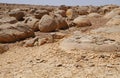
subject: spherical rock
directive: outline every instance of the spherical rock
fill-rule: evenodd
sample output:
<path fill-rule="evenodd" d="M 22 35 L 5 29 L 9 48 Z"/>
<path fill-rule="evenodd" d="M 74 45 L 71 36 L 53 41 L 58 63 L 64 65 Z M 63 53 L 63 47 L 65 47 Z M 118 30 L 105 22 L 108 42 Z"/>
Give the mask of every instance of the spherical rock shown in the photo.
<path fill-rule="evenodd" d="M 52 19 L 54 18 L 48 15 L 44 15 L 39 22 L 39 30 L 42 32 L 48 32 L 55 31 L 57 27 L 57 23 L 56 23 L 55 19 Z"/>

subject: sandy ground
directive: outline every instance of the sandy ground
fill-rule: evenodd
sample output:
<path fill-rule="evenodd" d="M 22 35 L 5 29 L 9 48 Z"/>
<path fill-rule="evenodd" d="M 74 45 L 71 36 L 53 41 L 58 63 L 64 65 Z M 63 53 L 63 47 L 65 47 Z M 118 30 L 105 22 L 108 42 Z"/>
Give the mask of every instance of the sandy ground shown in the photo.
<path fill-rule="evenodd" d="M 71 52 L 67 52 L 62 50 L 59 48 L 59 44 L 61 43 L 62 39 L 58 41 L 53 43 L 49 43 L 41 46 L 27 47 L 23 47 L 21 46 L 16 44 L 11 46 L 10 49 L 6 52 L 2 54 L 0 54 L 0 78 L 120 78 L 120 52 L 97 52 L 93 51 L 75 50 Z M 80 31 L 84 33 L 88 33 L 92 30 L 100 27 L 104 27 L 104 25 L 108 20 L 101 18 L 91 18 L 92 26 L 83 28 L 80 28 L 72 27 L 66 30 L 60 30 L 59 32 L 65 33 L 69 35 L 75 31 Z M 116 39 L 114 40 L 120 41 L 120 37 L 119 34 L 110 34 L 100 33 L 101 35 L 106 37 Z"/>
<path fill-rule="evenodd" d="M 57 42 L 58 43 L 46 44 L 42 46 L 38 46 L 30 48 L 16 46 L 12 48 L 7 52 L 1 55 L 0 56 L 0 78 L 119 78 L 120 76 L 120 53 L 118 52 L 102 52 L 82 51 L 74 51 L 70 53 L 63 51 L 58 47 L 59 43 Z"/>

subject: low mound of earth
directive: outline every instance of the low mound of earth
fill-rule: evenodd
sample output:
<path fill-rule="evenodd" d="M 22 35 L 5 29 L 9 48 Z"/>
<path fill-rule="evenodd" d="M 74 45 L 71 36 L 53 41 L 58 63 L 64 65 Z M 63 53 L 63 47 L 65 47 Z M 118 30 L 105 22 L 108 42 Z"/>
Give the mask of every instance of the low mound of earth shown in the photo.
<path fill-rule="evenodd" d="M 115 17 L 112 16 L 119 16 L 119 6 L 115 5 L 93 6 L 67 6 L 63 5 L 59 6 L 42 6 L 38 5 L 10 4 L 4 4 L 0 3 L 0 41 L 1 39 L 0 48 L 0 78 L 119 78 L 120 76 L 120 31 L 119 20 L 113 24 L 106 24 Z M 89 21 L 90 25 L 86 24 L 83 19 L 78 19 L 76 23 L 74 20 L 79 17 L 86 17 Z M 41 19 L 43 19 L 43 16 L 47 16 L 47 17 L 41 23 Z M 53 23 L 55 23 L 51 31 L 51 28 Z M 106 15 L 111 16 L 105 19 Z M 18 24 L 23 26 L 15 26 Z M 45 28 L 43 32 L 41 28 Z"/>

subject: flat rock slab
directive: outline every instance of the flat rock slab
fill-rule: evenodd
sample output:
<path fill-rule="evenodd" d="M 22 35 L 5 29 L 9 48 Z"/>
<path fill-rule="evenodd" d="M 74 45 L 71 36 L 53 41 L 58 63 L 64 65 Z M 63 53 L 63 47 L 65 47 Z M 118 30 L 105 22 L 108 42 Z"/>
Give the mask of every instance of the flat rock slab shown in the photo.
<path fill-rule="evenodd" d="M 74 35 L 68 38 L 63 40 L 60 44 L 60 48 L 63 50 L 68 51 L 66 52 L 77 50 L 87 50 L 91 51 L 106 52 L 113 52 L 118 51 L 116 52 L 120 51 L 120 43 L 115 40 L 106 38 L 105 37 L 101 37 L 97 35 L 88 35 L 82 34 L 84 35 Z"/>
<path fill-rule="evenodd" d="M 91 31 L 91 33 L 120 33 L 120 26 L 112 26 L 108 27 L 102 27 Z"/>

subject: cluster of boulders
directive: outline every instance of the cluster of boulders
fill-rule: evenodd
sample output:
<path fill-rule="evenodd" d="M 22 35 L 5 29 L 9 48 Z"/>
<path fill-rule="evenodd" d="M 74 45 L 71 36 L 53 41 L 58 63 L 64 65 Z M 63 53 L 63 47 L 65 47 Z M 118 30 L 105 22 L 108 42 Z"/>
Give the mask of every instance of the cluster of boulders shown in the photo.
<path fill-rule="evenodd" d="M 27 46 L 31 46 L 35 45 L 39 43 L 39 45 L 40 45 L 47 42 L 46 40 L 50 40 L 46 38 L 42 39 L 38 37 L 36 37 L 35 32 L 40 31 L 38 32 L 46 33 L 50 33 L 54 31 L 58 31 L 64 29 L 66 29 L 72 26 L 79 27 L 81 27 L 92 26 L 92 22 L 91 22 L 90 18 L 101 18 L 103 15 L 105 19 L 109 19 L 109 21 L 105 24 L 108 25 L 120 25 L 120 7 L 115 5 L 96 6 L 73 6 L 75 7 L 62 5 L 58 7 L 49 7 L 35 8 L 37 7 L 29 8 L 18 8 L 14 9 L 10 8 L 11 9 L 7 8 L 8 9 L 6 13 L 6 17 L 1 17 L 0 20 L 0 43 L 9 43 L 19 41 L 30 37 L 34 37 L 29 42 L 25 42 L 26 47 Z M 0 12 L 3 12 L 1 11 L 2 9 L 1 8 Z"/>

